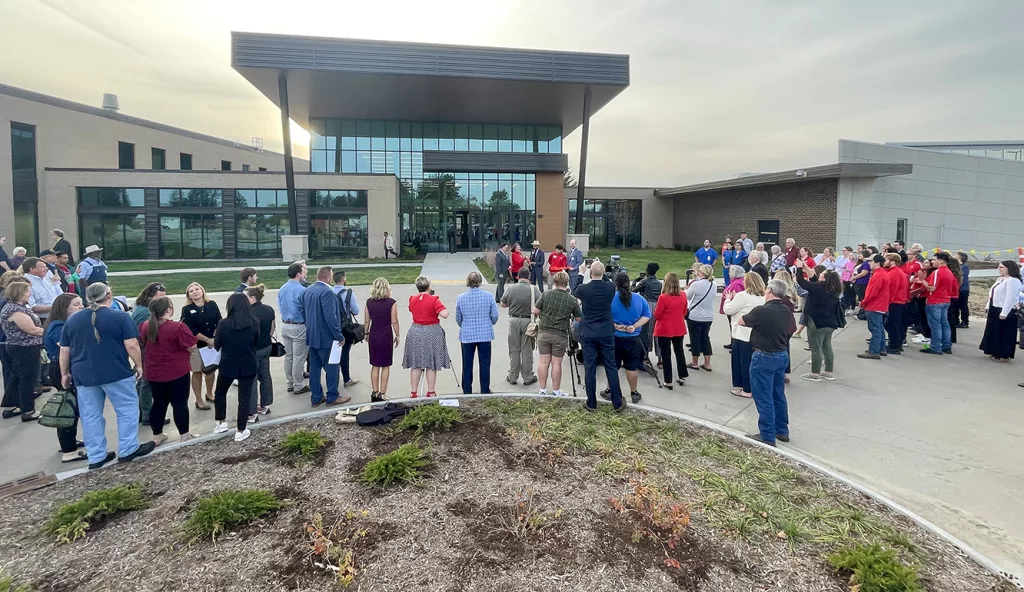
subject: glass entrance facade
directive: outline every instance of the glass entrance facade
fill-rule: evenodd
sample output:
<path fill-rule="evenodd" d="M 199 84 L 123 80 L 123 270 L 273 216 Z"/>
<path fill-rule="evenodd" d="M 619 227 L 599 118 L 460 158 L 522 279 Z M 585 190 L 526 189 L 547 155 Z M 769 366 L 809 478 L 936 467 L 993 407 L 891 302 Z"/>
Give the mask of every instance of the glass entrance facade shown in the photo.
<path fill-rule="evenodd" d="M 431 251 L 446 251 L 451 239 L 459 250 L 478 250 L 495 247 L 502 241 L 528 243 L 536 236 L 536 178 L 532 173 L 470 173 L 456 171 L 441 173 L 423 171 L 423 150 L 476 152 L 561 153 L 561 126 L 515 125 L 353 120 L 343 119 L 311 119 L 311 172 L 394 173 L 401 179 L 400 207 L 403 244 Z"/>

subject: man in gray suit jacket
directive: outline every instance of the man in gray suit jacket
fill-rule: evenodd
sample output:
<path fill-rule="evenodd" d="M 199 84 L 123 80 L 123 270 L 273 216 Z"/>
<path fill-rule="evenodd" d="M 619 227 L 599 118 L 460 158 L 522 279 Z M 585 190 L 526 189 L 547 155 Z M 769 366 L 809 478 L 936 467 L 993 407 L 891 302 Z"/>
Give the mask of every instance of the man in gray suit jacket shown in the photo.
<path fill-rule="evenodd" d="M 497 285 L 496 294 L 496 302 L 500 302 L 504 291 L 504 287 L 506 280 L 510 274 L 511 261 L 509 251 L 509 246 L 507 242 L 502 242 L 496 254 L 495 263 L 495 280 Z"/>
<path fill-rule="evenodd" d="M 326 402 L 328 406 L 340 405 L 349 402 L 350 396 L 339 397 L 339 363 L 330 364 L 329 359 L 332 347 L 336 341 L 343 343 L 345 339 L 341 330 L 339 311 L 339 301 L 330 284 L 333 278 L 333 269 L 329 266 L 322 266 L 317 273 L 317 281 L 303 292 L 301 298 L 303 308 L 305 312 L 306 342 L 309 348 L 309 382 L 312 406 L 317 407 L 324 403 L 324 393 L 320 380 L 321 369 L 326 375 Z"/>

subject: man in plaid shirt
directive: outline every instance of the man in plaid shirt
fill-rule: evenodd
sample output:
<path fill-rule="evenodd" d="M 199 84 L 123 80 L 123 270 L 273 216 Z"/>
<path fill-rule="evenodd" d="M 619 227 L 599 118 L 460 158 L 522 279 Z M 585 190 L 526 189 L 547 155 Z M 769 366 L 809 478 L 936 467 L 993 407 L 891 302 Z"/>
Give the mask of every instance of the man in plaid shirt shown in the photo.
<path fill-rule="evenodd" d="M 540 395 L 547 394 L 547 383 L 549 368 L 551 377 L 553 395 L 565 396 L 560 389 L 562 361 L 568 346 L 568 334 L 571 321 L 583 316 L 578 301 L 568 292 L 569 276 L 565 271 L 559 270 L 552 278 L 555 289 L 545 292 L 535 304 L 533 313 L 538 316 L 539 333 L 537 339 L 537 343 L 540 360 L 537 374 L 540 381 Z"/>
<path fill-rule="evenodd" d="M 463 390 L 465 394 L 472 394 L 473 366 L 474 353 L 478 351 L 479 355 L 481 394 L 490 394 L 490 375 L 491 343 L 494 339 L 494 326 L 499 318 L 497 304 L 491 294 L 481 289 L 482 279 L 479 273 L 474 271 L 468 275 L 466 284 L 469 289 L 458 296 L 456 306 L 456 321 L 460 327 L 459 338 L 461 345 L 463 360 Z"/>

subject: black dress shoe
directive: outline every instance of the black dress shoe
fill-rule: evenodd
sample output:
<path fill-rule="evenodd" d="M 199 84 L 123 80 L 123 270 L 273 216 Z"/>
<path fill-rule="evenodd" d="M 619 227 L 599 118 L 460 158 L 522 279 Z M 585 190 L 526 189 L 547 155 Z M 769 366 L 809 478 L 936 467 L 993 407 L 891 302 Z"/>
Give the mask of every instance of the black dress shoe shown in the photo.
<path fill-rule="evenodd" d="M 99 469 L 107 463 L 113 460 L 116 456 L 115 452 L 111 451 L 108 451 L 104 459 L 101 461 L 89 464 L 88 467 L 91 470 Z"/>
<path fill-rule="evenodd" d="M 149 441 L 141 444 L 136 450 L 136 451 L 124 457 L 117 458 L 119 463 L 123 463 L 130 462 L 135 459 L 146 455 L 153 451 L 156 445 L 154 441 Z"/>
<path fill-rule="evenodd" d="M 773 442 L 766 442 L 761 438 L 760 434 L 747 434 L 746 437 L 755 441 L 768 445 L 772 447 L 776 447 L 776 444 Z"/>
<path fill-rule="evenodd" d="M 308 385 L 292 391 L 294 395 L 299 395 L 311 392 L 311 390 L 309 386 Z"/>
<path fill-rule="evenodd" d="M 21 410 L 18 408 L 12 408 L 8 409 L 4 409 L 1 416 L 5 419 L 8 419 L 22 415 L 21 414 Z"/>
<path fill-rule="evenodd" d="M 533 378 L 528 380 L 524 380 L 523 386 L 528 386 L 538 382 L 539 379 L 537 377 L 533 377 Z"/>
<path fill-rule="evenodd" d="M 789 435 L 783 435 L 777 434 L 776 436 L 776 440 L 779 441 L 787 443 L 791 441 Z"/>

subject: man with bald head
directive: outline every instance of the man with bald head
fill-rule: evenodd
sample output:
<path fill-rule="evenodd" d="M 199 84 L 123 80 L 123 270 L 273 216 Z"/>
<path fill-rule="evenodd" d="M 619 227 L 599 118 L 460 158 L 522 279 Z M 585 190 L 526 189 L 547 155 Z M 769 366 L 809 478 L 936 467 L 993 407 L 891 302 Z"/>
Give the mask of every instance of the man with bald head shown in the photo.
<path fill-rule="evenodd" d="M 615 410 L 619 411 L 625 408 L 618 377 L 615 356 L 614 326 L 611 313 L 611 304 L 616 292 L 614 285 L 605 279 L 605 266 L 599 261 L 595 261 L 590 268 L 591 282 L 576 287 L 575 296 L 581 300 L 583 315 L 579 332 L 584 359 L 587 400 L 587 410 L 596 410 L 596 372 L 598 363 L 603 364 L 608 382 L 612 402 Z"/>

